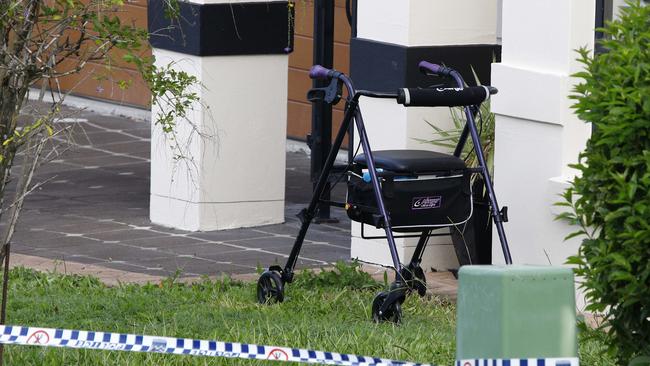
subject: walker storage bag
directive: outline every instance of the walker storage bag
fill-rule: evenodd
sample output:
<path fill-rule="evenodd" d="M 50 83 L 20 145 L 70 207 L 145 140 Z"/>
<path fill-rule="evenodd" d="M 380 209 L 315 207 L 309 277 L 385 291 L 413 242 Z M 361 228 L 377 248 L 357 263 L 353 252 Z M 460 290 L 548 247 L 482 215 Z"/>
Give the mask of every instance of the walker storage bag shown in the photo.
<path fill-rule="evenodd" d="M 373 152 L 376 167 L 380 173 L 381 193 L 394 231 L 403 232 L 422 231 L 429 228 L 458 225 L 465 223 L 472 216 L 472 197 L 470 183 L 470 175 L 461 159 L 448 155 L 426 151 L 412 150 L 394 150 Z M 378 227 L 384 226 L 365 164 L 365 157 L 361 155 L 355 159 L 348 181 L 348 187 L 346 211 L 351 220 Z M 419 157 L 428 159 L 415 159 Z"/>

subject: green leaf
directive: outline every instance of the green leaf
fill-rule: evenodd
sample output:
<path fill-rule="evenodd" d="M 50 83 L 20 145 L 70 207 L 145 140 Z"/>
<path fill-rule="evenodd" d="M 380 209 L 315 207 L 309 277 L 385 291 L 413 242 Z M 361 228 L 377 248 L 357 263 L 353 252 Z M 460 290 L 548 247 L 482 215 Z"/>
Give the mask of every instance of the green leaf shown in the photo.
<path fill-rule="evenodd" d="M 650 356 L 641 356 L 634 358 L 629 364 L 629 366 L 649 366 L 650 364 Z"/>
<path fill-rule="evenodd" d="M 564 240 L 567 241 L 575 237 L 582 236 L 586 236 L 587 234 L 584 230 L 580 230 L 567 235 L 568 236 L 565 236 Z"/>
<path fill-rule="evenodd" d="M 572 265 L 584 265 L 584 259 L 579 256 L 571 256 L 566 260 L 565 264 Z"/>
<path fill-rule="evenodd" d="M 630 282 L 634 281 L 635 277 L 631 274 L 627 272 L 619 271 L 614 271 L 609 275 L 609 279 L 612 281 L 623 281 Z"/>

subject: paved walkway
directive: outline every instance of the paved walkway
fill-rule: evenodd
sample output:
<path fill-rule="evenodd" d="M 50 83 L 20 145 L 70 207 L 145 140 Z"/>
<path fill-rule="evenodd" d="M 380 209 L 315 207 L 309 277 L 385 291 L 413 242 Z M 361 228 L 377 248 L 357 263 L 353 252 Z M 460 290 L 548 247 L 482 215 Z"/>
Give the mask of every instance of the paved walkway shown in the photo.
<path fill-rule="evenodd" d="M 287 153 L 287 188 L 286 223 L 247 229 L 209 232 L 186 232 L 153 225 L 149 220 L 149 187 L 150 123 L 99 115 L 88 112 L 81 112 L 67 122 L 72 124 L 75 147 L 58 159 L 39 169 L 36 181 L 50 180 L 44 187 L 29 196 L 14 240 L 13 251 L 17 253 L 159 276 L 168 276 L 180 271 L 181 276 L 217 275 L 223 273 L 251 273 L 258 267 L 284 262 L 300 225 L 295 215 L 309 199 L 310 186 L 308 169 L 309 161 L 305 153 Z M 339 212 L 335 212 L 341 220 L 339 224 L 313 225 L 305 244 L 299 267 L 324 266 L 336 261 L 349 259 L 349 221 Z M 340 198 L 343 191 L 339 189 L 337 193 Z"/>
<path fill-rule="evenodd" d="M 15 259 L 31 266 L 50 268 L 57 263 L 73 263 L 70 268 L 89 268 L 81 273 L 123 273 L 123 280 L 134 280 L 133 274 L 141 274 L 143 279 L 165 277 L 179 273 L 181 277 L 213 276 L 223 274 L 252 274 L 258 268 L 277 263 L 283 265 L 292 245 L 300 223 L 294 215 L 306 205 L 310 197 L 309 158 L 304 152 L 288 152 L 286 174 L 287 181 L 285 223 L 253 228 L 207 232 L 187 232 L 154 225 L 148 220 L 149 187 L 150 123 L 82 111 L 64 123 L 70 123 L 73 129 L 74 143 L 73 149 L 40 169 L 35 181 L 50 181 L 29 196 L 13 241 L 12 252 L 17 254 Z M 328 266 L 339 260 L 348 260 L 350 251 L 350 222 L 340 209 L 332 209 L 333 216 L 339 219 L 340 223 L 312 225 L 305 241 L 298 267 L 303 268 Z M 337 187 L 333 193 L 334 198 L 342 200 L 344 196 L 344 187 Z"/>

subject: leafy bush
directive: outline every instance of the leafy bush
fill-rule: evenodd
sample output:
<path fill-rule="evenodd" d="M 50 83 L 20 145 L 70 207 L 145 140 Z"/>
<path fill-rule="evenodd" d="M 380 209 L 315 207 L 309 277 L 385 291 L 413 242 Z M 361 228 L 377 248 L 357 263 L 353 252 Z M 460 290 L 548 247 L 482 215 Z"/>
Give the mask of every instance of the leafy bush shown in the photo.
<path fill-rule="evenodd" d="M 608 52 L 592 57 L 587 50 L 581 49 L 579 61 L 585 65 L 585 71 L 574 75 L 584 80 L 575 88 L 575 108 L 580 119 L 593 123 L 593 134 L 580 158 L 580 162 L 573 166 L 580 172 L 564 195 L 566 202 L 560 204 L 572 208 L 571 212 L 560 215 L 582 228 L 568 237 L 585 235 L 577 255 L 570 258 L 568 262 L 577 266 L 576 273 L 583 278 L 582 284 L 589 302 L 588 311 L 603 313 L 606 317 L 602 328 L 607 331 L 610 353 L 616 357 L 618 364 L 625 365 L 636 356 L 650 355 L 650 104 L 650 7 L 643 6 L 638 0 L 628 2 L 628 8 L 623 8 L 620 20 L 609 23 L 603 31 L 607 39 L 601 42 Z"/>

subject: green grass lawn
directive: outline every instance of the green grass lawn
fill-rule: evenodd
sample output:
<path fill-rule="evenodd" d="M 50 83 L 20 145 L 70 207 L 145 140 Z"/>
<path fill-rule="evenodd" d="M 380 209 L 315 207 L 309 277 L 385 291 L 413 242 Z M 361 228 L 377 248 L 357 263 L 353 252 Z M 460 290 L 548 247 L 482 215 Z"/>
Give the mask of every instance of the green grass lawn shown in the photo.
<path fill-rule="evenodd" d="M 94 278 L 41 273 L 21 268 L 11 270 L 7 324 L 18 325 L 145 334 L 162 336 L 195 338 L 305 348 L 446 365 L 453 365 L 455 343 L 455 306 L 444 299 L 410 296 L 403 307 L 403 323 L 399 325 L 371 323 L 370 305 L 374 295 L 382 286 L 352 266 L 340 265 L 338 273 L 301 273 L 287 289 L 285 302 L 279 305 L 261 306 L 256 303 L 254 283 L 243 283 L 230 280 L 206 281 L 192 285 L 177 284 L 170 280 L 159 284 L 107 287 Z M 21 346 L 6 346 L 5 361 L 7 365 L 172 365 L 275 364 L 270 362 L 106 351 L 61 349 Z M 599 355 L 603 342 L 599 333 L 590 330 L 581 341 L 581 364 L 593 366 L 614 365 L 611 361 Z"/>

